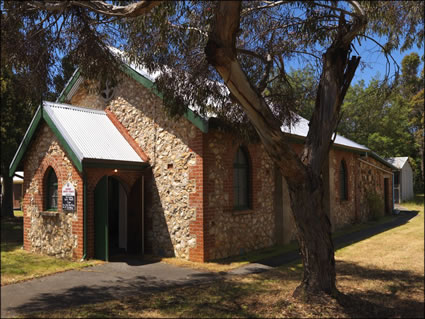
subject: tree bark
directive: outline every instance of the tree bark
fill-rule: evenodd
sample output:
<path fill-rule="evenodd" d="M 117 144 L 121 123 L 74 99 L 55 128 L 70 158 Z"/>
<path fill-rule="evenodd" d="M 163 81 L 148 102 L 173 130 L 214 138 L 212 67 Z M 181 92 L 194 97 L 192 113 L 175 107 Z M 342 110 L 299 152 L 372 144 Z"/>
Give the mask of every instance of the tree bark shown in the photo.
<path fill-rule="evenodd" d="M 159 5 L 163 1 L 155 0 L 143 0 L 135 3 L 128 4 L 123 6 L 118 6 L 101 1 L 58 1 L 54 2 L 36 1 L 27 1 L 27 5 L 33 8 L 55 12 L 63 12 L 67 8 L 73 6 L 86 8 L 94 12 L 108 16 L 121 17 L 136 17 L 147 14 L 155 7 Z"/>
<path fill-rule="evenodd" d="M 8 176 L 6 173 L 4 177 L 3 175 L 3 191 L 1 207 L 1 216 L 4 217 L 13 217 L 13 178 Z"/>
<path fill-rule="evenodd" d="M 273 114 L 262 95 L 251 85 L 237 58 L 236 51 L 236 35 L 239 30 L 241 5 L 239 1 L 219 2 L 215 14 L 215 20 L 211 30 L 205 52 L 209 63 L 216 68 L 233 97 L 244 110 L 259 136 L 266 150 L 288 183 L 291 206 L 297 230 L 297 236 L 303 260 L 304 274 L 302 282 L 293 294 L 297 297 L 305 297 L 311 294 L 332 294 L 337 293 L 334 250 L 331 234 L 331 223 L 324 209 L 324 189 L 321 172 L 332 143 L 332 137 L 338 124 L 341 105 L 359 62 L 360 58 L 356 57 L 349 59 L 350 44 L 365 22 L 363 18 L 348 26 L 342 18 L 338 32 L 334 41 L 323 57 L 323 69 L 317 94 L 315 109 L 310 123 L 310 127 L 301 157 L 293 151 L 287 138 L 281 130 L 281 123 Z"/>
<path fill-rule="evenodd" d="M 301 283 L 294 292 L 294 296 L 304 300 L 311 294 L 319 294 L 324 292 L 330 295 L 336 295 L 337 291 L 336 286 L 336 278 L 334 252 L 334 248 L 331 235 L 331 224 L 329 218 L 324 209 L 324 188 L 322 180 L 320 177 L 312 177 L 312 182 L 307 181 L 301 185 L 292 183 L 288 180 L 288 185 L 291 202 L 291 206 L 297 231 L 296 235 L 298 241 L 303 263 L 303 278 Z"/>

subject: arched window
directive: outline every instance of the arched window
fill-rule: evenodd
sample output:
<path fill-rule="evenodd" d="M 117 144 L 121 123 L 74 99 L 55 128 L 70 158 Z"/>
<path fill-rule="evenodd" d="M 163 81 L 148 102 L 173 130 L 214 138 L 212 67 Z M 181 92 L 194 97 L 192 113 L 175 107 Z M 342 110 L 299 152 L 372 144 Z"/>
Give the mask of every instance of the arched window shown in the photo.
<path fill-rule="evenodd" d="M 239 147 L 236 154 L 233 167 L 234 177 L 233 181 L 234 199 L 234 208 L 240 210 L 249 208 L 250 199 L 249 196 L 249 162 L 248 157 L 245 151 L 240 147 Z"/>
<path fill-rule="evenodd" d="M 343 200 L 348 200 L 348 177 L 346 164 L 344 160 L 342 160 L 340 164 L 340 174 L 339 178 L 340 186 L 340 199 Z"/>
<path fill-rule="evenodd" d="M 51 167 L 48 169 L 46 183 L 45 185 L 46 201 L 45 200 L 47 210 L 57 210 L 58 203 L 58 184 L 57 177 L 53 169 Z"/>

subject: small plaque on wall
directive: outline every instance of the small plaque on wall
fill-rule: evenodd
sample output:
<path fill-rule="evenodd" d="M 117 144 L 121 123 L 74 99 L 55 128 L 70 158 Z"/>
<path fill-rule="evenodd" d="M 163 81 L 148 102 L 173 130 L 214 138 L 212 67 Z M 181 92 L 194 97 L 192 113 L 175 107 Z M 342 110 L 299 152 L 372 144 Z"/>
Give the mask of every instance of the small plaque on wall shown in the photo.
<path fill-rule="evenodd" d="M 67 182 L 62 188 L 62 209 L 68 211 L 74 211 L 75 209 L 75 189 L 73 185 L 69 182 Z"/>

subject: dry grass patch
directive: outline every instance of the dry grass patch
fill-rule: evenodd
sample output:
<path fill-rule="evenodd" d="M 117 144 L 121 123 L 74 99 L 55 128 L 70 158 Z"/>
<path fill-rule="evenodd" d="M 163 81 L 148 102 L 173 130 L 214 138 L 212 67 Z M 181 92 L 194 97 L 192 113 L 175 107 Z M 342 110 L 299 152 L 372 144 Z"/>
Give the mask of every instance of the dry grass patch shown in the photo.
<path fill-rule="evenodd" d="M 23 217 L 14 217 L 1 219 L 1 286 L 15 283 L 73 269 L 78 269 L 102 263 L 102 261 L 94 260 L 81 262 L 62 259 L 42 255 L 28 252 L 22 249 L 22 240 L 23 232 L 22 227 Z"/>
<path fill-rule="evenodd" d="M 80 262 L 52 257 L 42 255 L 28 252 L 22 249 L 22 244 L 13 244 L 1 243 L 1 286 L 2 286 L 49 275 L 56 273 L 74 269 L 78 269 L 102 263 L 102 261 L 94 260 Z"/>
<path fill-rule="evenodd" d="M 328 297 L 316 298 L 307 303 L 293 299 L 292 294 L 302 277 L 302 266 L 296 263 L 278 268 L 264 273 L 245 276 L 226 276 L 213 282 L 205 282 L 200 285 L 171 289 L 153 294 L 142 294 L 122 299 L 70 308 L 58 311 L 27 315 L 30 317 L 59 317 L 68 318 L 81 317 L 85 318 L 96 317 L 129 317 L 140 318 L 144 317 L 163 318 L 177 317 L 200 318 L 206 317 L 279 318 L 322 318 L 385 317 L 424 318 L 424 214 L 422 205 L 420 213 L 405 224 L 337 251 L 336 256 L 337 284 L 341 294 L 337 300 Z"/>
<path fill-rule="evenodd" d="M 411 317 L 424 317 L 424 311 L 424 209 L 423 205 L 413 203 L 402 205 L 418 211 L 418 215 L 411 219 L 404 225 L 387 231 L 337 251 L 336 254 L 338 281 L 338 288 L 343 292 L 358 300 L 362 300 L 363 304 L 370 304 L 373 311 L 383 316 L 390 316 Z"/>

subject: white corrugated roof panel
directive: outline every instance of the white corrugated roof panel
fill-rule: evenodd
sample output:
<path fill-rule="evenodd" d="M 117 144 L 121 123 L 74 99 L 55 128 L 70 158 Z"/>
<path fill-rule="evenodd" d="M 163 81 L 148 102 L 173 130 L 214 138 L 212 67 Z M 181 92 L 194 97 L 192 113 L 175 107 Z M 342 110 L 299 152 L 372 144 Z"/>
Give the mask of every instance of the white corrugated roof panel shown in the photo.
<path fill-rule="evenodd" d="M 60 103 L 44 102 L 42 106 L 63 137 L 81 162 L 83 159 L 106 160 L 133 162 L 137 162 L 142 163 L 143 161 L 140 157 L 118 130 L 108 117 L 104 111 L 72 106 Z"/>
<path fill-rule="evenodd" d="M 129 66 L 135 71 L 142 75 L 151 81 L 154 82 L 156 78 L 160 75 L 160 71 L 151 72 L 146 68 L 138 64 L 132 63 L 129 62 L 129 59 L 125 52 L 113 47 L 109 47 L 112 53 L 118 56 Z M 295 135 L 302 137 L 306 137 L 308 133 L 309 127 L 309 121 L 302 117 L 297 115 L 299 120 L 297 121 L 289 127 L 284 125 L 281 127 L 282 131 L 290 134 Z M 363 145 L 357 143 L 349 139 L 337 134 L 334 144 L 364 151 L 370 151 L 370 149 Z M 188 107 L 199 114 L 199 107 L 193 106 L 192 105 Z M 209 112 L 210 113 L 206 114 L 207 118 L 214 117 L 215 115 Z M 223 88 L 228 91 L 226 87 Z"/>
<path fill-rule="evenodd" d="M 392 157 L 394 158 L 390 158 L 386 159 L 388 162 L 394 166 L 399 169 L 402 169 L 405 164 L 408 160 L 408 157 Z"/>
<path fill-rule="evenodd" d="M 302 117 L 297 115 L 296 122 L 291 125 L 284 125 L 280 128 L 283 132 L 302 137 L 306 137 L 308 133 L 309 129 L 309 121 Z M 360 150 L 370 151 L 370 149 L 363 145 L 357 143 L 342 136 L 337 134 L 334 144 Z"/>

